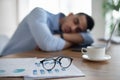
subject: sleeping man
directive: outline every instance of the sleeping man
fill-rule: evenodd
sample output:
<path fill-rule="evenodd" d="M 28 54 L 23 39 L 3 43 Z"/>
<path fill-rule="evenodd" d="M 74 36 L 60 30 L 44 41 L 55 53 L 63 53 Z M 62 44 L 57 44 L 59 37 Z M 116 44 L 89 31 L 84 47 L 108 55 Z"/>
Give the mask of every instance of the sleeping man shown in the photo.
<path fill-rule="evenodd" d="M 20 53 L 28 51 L 31 51 L 37 48 L 41 49 L 40 50 L 48 52 L 49 51 L 60 51 L 64 49 L 66 49 L 74 45 L 78 45 L 81 46 L 85 45 L 89 45 L 93 43 L 93 40 L 89 31 L 90 31 L 93 29 L 94 25 L 94 21 L 91 16 L 88 15 L 84 13 L 79 13 L 75 14 L 71 13 L 66 16 L 63 13 L 53 14 L 41 8 L 40 8 L 36 7 L 38 8 L 33 9 L 21 22 L 18 26 L 14 34 L 9 41 L 2 51 L 1 54 L 2 56 L 15 53 Z M 55 36 L 58 35 L 60 36 Z"/>

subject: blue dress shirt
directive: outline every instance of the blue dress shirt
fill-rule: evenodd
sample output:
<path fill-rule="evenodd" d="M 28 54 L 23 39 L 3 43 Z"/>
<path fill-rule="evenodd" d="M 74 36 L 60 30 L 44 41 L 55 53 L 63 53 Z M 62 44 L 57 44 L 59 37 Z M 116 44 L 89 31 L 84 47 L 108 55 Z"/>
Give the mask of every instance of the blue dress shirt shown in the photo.
<path fill-rule="evenodd" d="M 44 51 L 58 51 L 63 49 L 65 45 L 65 40 L 61 38 L 57 37 L 56 37 L 52 34 L 58 33 L 60 32 L 59 27 L 59 19 L 62 17 L 64 17 L 64 14 L 62 13 L 57 14 L 53 14 L 41 8 L 40 8 L 36 7 L 38 8 L 33 9 L 22 21 L 19 25 L 13 36 L 11 38 L 8 43 L 5 47 L 2 52 L 2 55 L 5 55 L 14 53 L 18 53 L 28 51 L 30 51 L 36 48 L 36 46 L 40 46 L 38 47 Z M 82 44 L 89 44 L 93 43 L 93 40 L 89 32 L 82 32 L 81 31 L 80 36 L 81 34 L 84 39 L 84 43 Z"/>

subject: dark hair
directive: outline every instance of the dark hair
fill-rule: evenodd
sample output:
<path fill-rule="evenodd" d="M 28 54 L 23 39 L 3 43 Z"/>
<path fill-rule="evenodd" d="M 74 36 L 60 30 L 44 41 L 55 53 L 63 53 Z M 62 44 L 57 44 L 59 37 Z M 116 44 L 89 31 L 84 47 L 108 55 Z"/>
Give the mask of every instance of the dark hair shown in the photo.
<path fill-rule="evenodd" d="M 86 16 L 87 24 L 87 29 L 92 30 L 94 26 L 94 21 L 92 17 L 85 13 L 78 13 L 75 15 L 80 15 L 78 16 L 85 15 Z"/>

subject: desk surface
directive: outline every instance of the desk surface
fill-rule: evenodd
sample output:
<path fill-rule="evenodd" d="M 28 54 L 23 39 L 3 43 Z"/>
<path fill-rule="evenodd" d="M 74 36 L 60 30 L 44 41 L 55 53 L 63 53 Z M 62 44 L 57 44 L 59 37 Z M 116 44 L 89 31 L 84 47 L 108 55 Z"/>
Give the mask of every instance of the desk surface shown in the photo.
<path fill-rule="evenodd" d="M 74 59 L 73 62 L 78 68 L 82 70 L 82 72 L 84 72 L 86 76 L 84 77 L 68 78 L 62 78 L 62 79 L 63 80 L 120 80 L 119 77 L 120 79 L 120 45 L 112 45 L 112 47 L 111 47 L 109 55 L 111 55 L 112 58 L 110 60 L 101 62 L 95 62 L 84 60 L 81 56 L 83 55 L 79 52 L 74 52 L 70 50 L 66 50 L 57 52 L 51 52 L 47 53 L 38 51 L 34 51 L 18 54 L 14 54 L 2 57 L 3 58 L 9 58 L 7 57 L 11 58 L 12 56 L 12 58 L 21 57 L 19 58 L 24 57 L 36 57 L 40 58 L 45 57 L 50 57 L 62 55 L 72 57 Z M 0 78 L 0 80 L 24 80 L 21 78 Z M 52 80 L 61 80 L 61 79 L 51 79 Z"/>

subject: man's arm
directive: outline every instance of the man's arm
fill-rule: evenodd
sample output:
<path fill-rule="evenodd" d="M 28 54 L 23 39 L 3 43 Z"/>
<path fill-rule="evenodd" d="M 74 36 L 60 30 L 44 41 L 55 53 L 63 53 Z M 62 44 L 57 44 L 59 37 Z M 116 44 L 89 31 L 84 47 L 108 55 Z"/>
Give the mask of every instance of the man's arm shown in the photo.
<path fill-rule="evenodd" d="M 64 49 L 65 49 L 71 46 L 72 44 L 68 42 L 63 39 L 62 39 L 59 37 L 53 36 L 53 35 L 48 27 L 47 22 L 47 14 L 44 12 L 45 11 L 39 8 L 35 8 L 27 17 L 26 19 L 27 19 L 26 21 L 29 26 L 28 26 L 30 30 L 31 34 L 33 37 L 38 46 L 41 50 L 48 51 L 58 51 Z"/>
<path fill-rule="evenodd" d="M 92 37 L 90 33 L 88 32 L 82 32 L 78 33 L 63 33 L 63 37 L 65 40 L 74 44 L 83 44 L 88 45 L 93 43 L 94 42 Z"/>
<path fill-rule="evenodd" d="M 76 44 L 79 45 L 84 46 L 82 45 L 88 46 L 86 45 L 91 45 L 94 41 L 91 34 L 88 32 L 81 32 L 79 33 L 62 33 L 62 36 L 66 42 L 66 46 L 67 44 L 66 48 L 71 47 L 71 46 Z"/>
<path fill-rule="evenodd" d="M 78 33 L 65 33 L 64 32 L 63 37 L 65 40 L 74 44 L 82 43 L 84 40 L 82 36 Z"/>
<path fill-rule="evenodd" d="M 70 37 L 69 33 L 67 37 L 66 35 L 67 38 L 63 40 L 65 41 L 65 45 L 63 49 L 66 49 L 72 46 L 73 45 L 75 45 L 71 42 L 66 40 L 67 39 Z M 57 37 L 61 37 L 61 35 L 57 34 L 54 35 Z M 63 36 L 63 35 L 62 34 L 62 36 Z M 65 37 L 65 36 L 64 35 L 64 37 Z"/>
<path fill-rule="evenodd" d="M 67 41 L 65 41 L 65 44 L 63 50 L 71 47 L 73 44 Z M 41 50 L 38 46 L 34 49 L 37 50 Z"/>
<path fill-rule="evenodd" d="M 74 44 L 67 41 L 65 41 L 65 45 L 63 49 L 66 49 L 72 46 Z"/>

